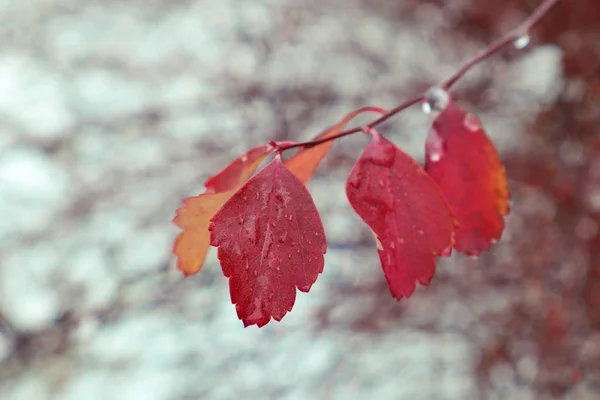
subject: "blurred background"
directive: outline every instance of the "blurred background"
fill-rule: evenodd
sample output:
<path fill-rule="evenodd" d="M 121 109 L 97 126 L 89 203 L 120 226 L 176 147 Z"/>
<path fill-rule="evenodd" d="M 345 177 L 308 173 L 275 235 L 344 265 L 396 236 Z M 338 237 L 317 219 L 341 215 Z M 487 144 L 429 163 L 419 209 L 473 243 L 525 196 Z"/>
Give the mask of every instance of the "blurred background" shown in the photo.
<path fill-rule="evenodd" d="M 178 399 L 600 399 L 600 3 L 596 0 L 561 1 L 532 33 L 532 43 L 523 50 L 508 48 L 472 71 L 456 87 L 455 99 L 479 117 L 502 154 L 510 179 L 513 206 L 502 241 L 476 260 L 460 255 L 441 261 L 432 284 L 399 303 L 390 298 L 371 235 L 346 202 L 344 180 L 367 140 L 359 134 L 337 142 L 309 186 L 322 216 L 329 242 L 325 270 L 309 294 L 299 294 L 294 309 L 279 323 L 244 329 L 229 301 L 228 287 L 213 253 L 199 275 L 185 279 L 176 269 L 170 246 L 178 230 L 170 223 L 182 198 L 201 192 L 204 180 L 250 147 L 273 140 L 306 140 L 359 106 L 391 107 L 439 82 L 482 47 L 520 23 L 541 2 L 537 0 L 245 0 L 0 0 L 0 398 L 10 400 L 75 399 L 173 400 Z M 414 106 L 385 125 L 382 132 L 421 161 L 425 137 L 432 118 Z"/>

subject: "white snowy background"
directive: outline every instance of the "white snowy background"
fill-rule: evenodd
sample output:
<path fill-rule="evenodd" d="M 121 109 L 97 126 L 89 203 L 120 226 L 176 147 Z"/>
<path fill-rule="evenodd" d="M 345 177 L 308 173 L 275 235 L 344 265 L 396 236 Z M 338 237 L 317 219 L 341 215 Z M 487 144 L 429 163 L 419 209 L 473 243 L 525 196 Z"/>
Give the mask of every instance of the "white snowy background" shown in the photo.
<path fill-rule="evenodd" d="M 229 301 L 228 287 L 213 254 L 199 275 L 186 279 L 176 270 L 170 246 L 178 230 L 170 223 L 182 198 L 200 192 L 205 179 L 248 148 L 274 139 L 305 140 L 361 105 L 390 107 L 440 81 L 485 43 L 448 35 L 465 2 L 449 2 L 445 10 L 423 4 L 409 20 L 389 19 L 381 9 L 357 0 L 154 0 L 148 1 L 0 0 L 0 400 L 70 399 L 143 399 L 465 399 L 478 397 L 473 368 L 478 340 L 486 336 L 486 327 L 477 325 L 478 314 L 506 306 L 514 292 L 482 293 L 465 301 L 452 277 L 482 265 L 460 256 L 442 262 L 430 288 L 418 290 L 412 298 L 396 304 L 387 292 L 369 233 L 346 203 L 343 181 L 366 139 L 360 136 L 340 140 L 310 185 L 330 241 L 325 270 L 309 294 L 299 294 L 294 310 L 279 323 L 244 329 Z M 486 97 L 493 107 L 464 104 L 478 114 L 499 147 L 505 151 L 520 140 L 520 132 L 543 105 L 554 101 L 562 74 L 558 48 L 535 46 L 535 42 L 512 62 L 496 58 L 468 75 L 461 88 L 492 78 Z M 398 116 L 383 131 L 418 159 L 422 157 L 424 140 L 431 117 L 414 108 Z M 517 375 L 500 369 L 491 376 L 499 398 L 526 399 L 532 396 L 526 385 L 536 377 L 535 359 L 523 356 Z"/>

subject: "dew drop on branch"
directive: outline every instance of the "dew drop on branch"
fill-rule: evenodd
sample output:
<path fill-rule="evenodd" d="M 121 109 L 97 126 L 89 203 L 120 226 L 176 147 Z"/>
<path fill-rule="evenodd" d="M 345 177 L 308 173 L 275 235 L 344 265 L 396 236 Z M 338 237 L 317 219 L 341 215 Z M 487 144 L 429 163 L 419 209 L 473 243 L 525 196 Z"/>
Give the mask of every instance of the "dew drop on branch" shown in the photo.
<path fill-rule="evenodd" d="M 513 43 L 514 47 L 517 49 L 523 49 L 528 46 L 531 40 L 530 36 L 527 34 L 526 34 L 519 36 Z"/>
<path fill-rule="evenodd" d="M 431 104 L 427 101 L 423 101 L 421 107 L 423 113 L 425 114 L 429 114 L 433 111 L 432 110 Z"/>
<path fill-rule="evenodd" d="M 445 109 L 448 105 L 450 101 L 450 96 L 447 91 L 441 88 L 438 87 L 431 89 L 425 94 L 424 100 L 421 105 L 422 110 L 425 114 L 429 114 L 433 111 L 441 111 Z"/>

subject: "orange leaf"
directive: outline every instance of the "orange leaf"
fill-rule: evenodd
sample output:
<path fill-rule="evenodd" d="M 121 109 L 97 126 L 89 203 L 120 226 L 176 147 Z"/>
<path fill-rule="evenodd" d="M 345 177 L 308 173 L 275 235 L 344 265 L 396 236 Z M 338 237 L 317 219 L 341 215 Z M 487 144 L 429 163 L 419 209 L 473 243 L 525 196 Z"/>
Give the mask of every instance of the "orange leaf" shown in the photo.
<path fill-rule="evenodd" d="M 254 148 L 235 160 L 227 167 L 207 181 L 206 185 L 207 189 L 206 193 L 190 197 L 183 200 L 184 207 L 177 209 L 177 215 L 172 222 L 184 230 L 175 239 L 172 252 L 178 259 L 178 268 L 187 276 L 197 273 L 201 268 L 208 252 L 210 239 L 208 228 L 212 217 L 221 207 L 250 177 L 263 160 L 272 152 L 273 148 L 267 145 Z"/>
<path fill-rule="evenodd" d="M 305 184 L 309 181 L 319 164 L 325 156 L 333 143 L 333 141 L 329 141 L 311 148 L 305 149 L 289 159 L 285 161 L 285 165 L 299 180 Z M 381 109 L 372 107 L 363 107 L 347 114 L 341 121 L 317 137 L 317 139 L 321 139 L 331 137 L 340 133 L 348 123 L 352 119 L 358 115 L 365 112 L 375 112 L 384 113 L 385 111 Z"/>

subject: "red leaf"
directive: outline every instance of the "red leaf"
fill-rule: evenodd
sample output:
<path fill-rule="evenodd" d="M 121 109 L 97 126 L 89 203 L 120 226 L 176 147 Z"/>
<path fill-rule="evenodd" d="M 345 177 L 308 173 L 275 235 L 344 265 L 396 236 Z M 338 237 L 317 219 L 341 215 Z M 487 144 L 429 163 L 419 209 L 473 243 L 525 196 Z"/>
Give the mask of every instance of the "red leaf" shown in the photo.
<path fill-rule="evenodd" d="M 238 316 L 246 326 L 255 324 L 262 328 L 272 318 L 279 321 L 292 309 L 296 295 L 296 288 L 302 291 L 308 291 L 323 269 L 326 246 L 325 233 L 317 210 L 307 189 L 282 163 L 278 155 L 271 163 L 247 182 L 211 219 L 210 232 L 210 244 L 218 248 L 218 256 L 225 276 L 229 278 L 231 301 L 235 304 Z"/>
<path fill-rule="evenodd" d="M 254 172 L 261 162 L 269 155 L 273 148 L 267 145 L 255 148 L 235 160 L 221 172 L 207 182 L 207 193 L 189 197 L 183 200 L 184 207 L 177 209 L 177 215 L 172 222 L 184 230 L 176 238 L 174 242 L 172 252 L 178 259 L 178 268 L 187 276 L 197 273 L 201 269 L 209 249 L 209 234 L 208 229 L 210 219 L 217 211 Z M 230 189 L 224 190 L 233 183 L 233 179 L 237 179 Z"/>
<path fill-rule="evenodd" d="M 383 270 L 392 294 L 395 298 L 410 297 L 414 291 L 417 282 L 427 286 L 434 274 L 436 261 L 435 255 L 449 256 L 452 247 L 456 222 L 439 189 L 431 177 L 409 156 L 377 133 L 373 132 L 374 136 L 353 168 L 346 183 L 346 191 L 350 204 L 376 235 L 378 251 Z"/>
<path fill-rule="evenodd" d="M 250 150 L 239 157 L 218 173 L 208 179 L 205 184 L 206 189 L 205 193 L 218 193 L 227 191 L 233 189 L 240 181 L 244 182 L 249 178 L 253 171 L 253 170 L 249 172 L 247 167 L 254 164 L 258 160 L 262 161 L 273 149 L 271 145 L 267 144 L 267 145 L 258 146 Z"/>
<path fill-rule="evenodd" d="M 493 145 L 483 130 L 478 117 L 468 113 L 451 101 L 434 121 L 426 142 L 426 160 L 425 169 L 439 185 L 456 217 L 460 225 L 456 235 L 456 250 L 471 255 L 477 255 L 481 252 L 489 249 L 490 245 L 500 239 L 504 226 L 504 218 L 509 212 L 509 192 L 505 170 Z"/>

